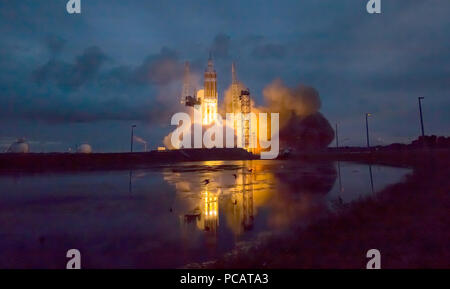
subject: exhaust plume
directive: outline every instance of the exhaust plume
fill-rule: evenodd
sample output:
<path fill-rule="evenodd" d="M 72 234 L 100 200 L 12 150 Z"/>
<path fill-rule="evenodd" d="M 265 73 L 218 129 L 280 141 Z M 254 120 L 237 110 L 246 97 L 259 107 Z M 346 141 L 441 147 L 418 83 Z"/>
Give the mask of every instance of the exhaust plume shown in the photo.
<path fill-rule="evenodd" d="M 138 136 L 133 136 L 134 141 L 135 141 L 144 145 L 144 151 L 147 151 L 147 141 L 146 141 L 140 137 Z"/>
<path fill-rule="evenodd" d="M 252 111 L 256 113 L 260 112 L 273 113 L 278 112 L 280 117 L 280 146 L 285 148 L 306 149 L 319 149 L 327 147 L 334 140 L 334 131 L 328 121 L 319 111 L 321 107 L 321 102 L 319 94 L 315 88 L 301 84 L 293 88 L 287 87 L 280 79 L 276 79 L 263 89 L 264 102 L 264 106 L 256 106 L 252 98 L 251 103 Z M 231 86 L 224 92 L 224 101 L 219 110 L 222 115 L 231 110 L 232 97 Z M 241 83 L 242 90 L 245 88 Z"/>
<path fill-rule="evenodd" d="M 334 131 L 328 121 L 319 111 L 321 107 L 321 102 L 319 94 L 315 88 L 301 84 L 293 88 L 286 86 L 280 79 L 276 79 L 263 89 L 264 102 L 264 106 L 256 106 L 253 97 L 251 100 L 251 111 L 255 113 L 263 112 L 268 113 L 279 113 L 279 127 L 280 145 L 282 148 L 305 149 L 321 149 L 326 147 L 334 140 Z M 231 86 L 225 91 L 223 101 L 220 106 L 219 113 L 224 117 L 227 112 L 231 112 L 232 95 Z M 167 149 L 174 149 L 171 143 L 172 132 L 162 140 Z M 245 89 L 244 85 L 240 83 L 240 88 Z M 193 126 L 190 130 L 193 131 Z M 205 128 L 201 131 L 204 132 Z"/>
<path fill-rule="evenodd" d="M 301 84 L 293 88 L 288 88 L 279 78 L 267 86 L 263 91 L 264 100 L 267 106 L 258 109 L 265 111 L 272 112 L 279 112 L 280 116 L 280 145 L 285 148 L 289 147 L 297 149 L 319 149 L 327 147 L 334 140 L 334 131 L 328 121 L 319 111 L 321 107 L 321 102 L 319 94 L 315 88 Z"/>

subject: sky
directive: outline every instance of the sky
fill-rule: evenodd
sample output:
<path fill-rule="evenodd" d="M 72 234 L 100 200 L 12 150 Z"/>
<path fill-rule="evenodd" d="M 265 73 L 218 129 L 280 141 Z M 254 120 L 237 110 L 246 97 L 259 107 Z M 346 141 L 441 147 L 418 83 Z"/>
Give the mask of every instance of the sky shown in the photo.
<path fill-rule="evenodd" d="M 147 141 L 149 149 L 160 146 L 165 135 L 175 128 L 169 124 L 172 113 L 183 110 L 179 103 L 182 81 L 183 62 L 190 61 L 193 72 L 200 76 L 206 65 L 209 53 L 213 56 L 218 76 L 219 102 L 231 81 L 231 62 L 236 61 L 238 78 L 249 88 L 257 104 L 263 105 L 262 90 L 277 78 L 289 86 L 308 85 L 318 89 L 322 104 L 320 110 L 333 126 L 338 123 L 341 145 L 365 145 L 365 112 L 373 113 L 370 119 L 371 144 L 377 145 L 395 142 L 408 143 L 420 134 L 417 97 L 424 96 L 423 109 L 426 134 L 450 135 L 450 83 L 450 0 L 426 0 L 382 1 L 382 14 L 367 14 L 365 0 L 236 0 L 218 1 L 194 0 L 141 0 L 81 0 L 82 14 L 66 13 L 66 0 L 0 0 L 0 151 L 4 151 L 16 138 L 27 138 L 33 152 L 66 151 L 82 143 L 90 143 L 96 152 L 129 151 L 130 125 L 136 124 L 135 134 Z M 136 150 L 144 149 L 137 143 Z"/>

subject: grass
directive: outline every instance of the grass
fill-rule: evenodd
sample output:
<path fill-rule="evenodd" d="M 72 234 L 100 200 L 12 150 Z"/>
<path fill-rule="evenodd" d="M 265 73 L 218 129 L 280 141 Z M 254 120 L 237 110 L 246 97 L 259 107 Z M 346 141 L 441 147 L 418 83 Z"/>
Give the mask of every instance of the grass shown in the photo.
<path fill-rule="evenodd" d="M 440 157 L 436 157 L 431 161 L 418 158 L 416 162 L 407 164 L 414 167 L 413 173 L 408 176 L 404 182 L 389 186 L 372 197 L 356 201 L 306 228 L 297 230 L 287 237 L 273 237 L 249 248 L 241 249 L 205 265 L 210 268 L 365 268 L 367 263 L 366 252 L 373 247 L 381 252 L 381 268 L 450 268 L 450 159 L 447 153 Z"/>

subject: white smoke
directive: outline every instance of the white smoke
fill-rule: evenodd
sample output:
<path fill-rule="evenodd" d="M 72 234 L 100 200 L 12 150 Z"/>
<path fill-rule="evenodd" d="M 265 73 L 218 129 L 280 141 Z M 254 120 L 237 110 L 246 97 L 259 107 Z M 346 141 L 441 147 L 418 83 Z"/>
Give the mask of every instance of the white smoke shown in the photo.
<path fill-rule="evenodd" d="M 144 151 L 147 151 L 147 143 L 148 145 L 147 141 L 146 141 L 140 137 L 138 136 L 134 136 L 133 138 L 135 139 L 133 140 L 144 145 Z"/>

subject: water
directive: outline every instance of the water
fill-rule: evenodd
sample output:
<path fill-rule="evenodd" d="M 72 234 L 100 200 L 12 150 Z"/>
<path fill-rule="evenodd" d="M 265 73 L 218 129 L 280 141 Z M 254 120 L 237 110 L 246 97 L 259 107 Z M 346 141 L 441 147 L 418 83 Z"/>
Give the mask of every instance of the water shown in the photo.
<path fill-rule="evenodd" d="M 82 253 L 82 267 L 107 268 L 174 268 L 190 263 L 210 260 L 229 252 L 238 244 L 254 241 L 271 234 L 288 234 L 293 228 L 314 222 L 328 212 L 357 199 L 375 194 L 388 185 L 401 181 L 410 170 L 380 166 L 371 166 L 340 162 L 303 163 L 296 161 L 222 161 L 185 163 L 157 167 L 144 170 L 41 174 L 0 174 L 0 268 L 65 268 L 67 249 L 77 248 Z"/>

